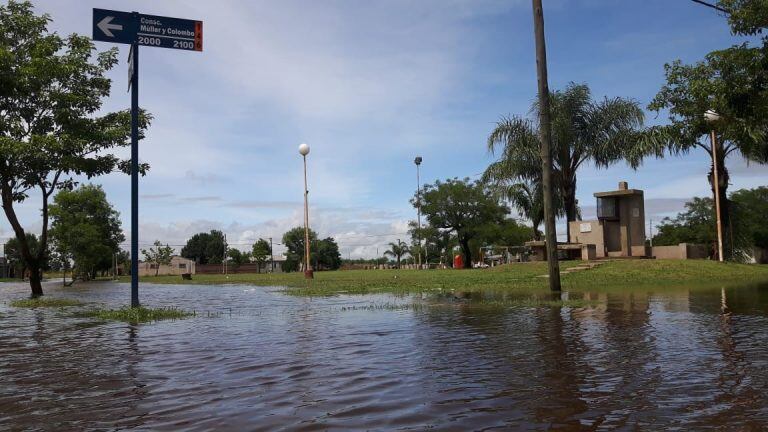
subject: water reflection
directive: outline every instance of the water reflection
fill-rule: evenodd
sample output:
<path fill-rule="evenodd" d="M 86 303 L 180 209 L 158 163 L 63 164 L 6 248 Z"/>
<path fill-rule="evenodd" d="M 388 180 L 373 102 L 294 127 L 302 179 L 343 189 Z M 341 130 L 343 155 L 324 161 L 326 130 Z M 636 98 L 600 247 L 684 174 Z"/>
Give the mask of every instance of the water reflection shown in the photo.
<path fill-rule="evenodd" d="M 569 300 L 588 299 L 588 307 L 523 307 L 513 304 L 530 294 L 465 292 L 413 298 L 378 296 L 346 296 L 310 299 L 286 296 L 272 289 L 231 286 L 144 286 L 146 305 L 174 305 L 198 310 L 198 318 L 138 326 L 73 318 L 66 311 L 3 308 L 0 323 L 0 429 L 83 430 L 123 429 L 170 430 L 436 429 L 441 430 L 514 429 L 558 429 L 562 430 L 700 428 L 757 429 L 768 428 L 768 400 L 763 390 L 768 387 L 768 287 L 610 292 L 569 293 Z M 120 306 L 127 297 L 127 286 L 118 284 L 95 284 L 66 289 L 47 287 L 53 296 L 68 296 Z M 27 294 L 23 286 L 1 285 L 0 302 Z M 365 308 L 373 304 L 404 304 L 414 300 L 433 306 L 410 309 Z M 226 312 L 211 319 L 205 311 Z"/>

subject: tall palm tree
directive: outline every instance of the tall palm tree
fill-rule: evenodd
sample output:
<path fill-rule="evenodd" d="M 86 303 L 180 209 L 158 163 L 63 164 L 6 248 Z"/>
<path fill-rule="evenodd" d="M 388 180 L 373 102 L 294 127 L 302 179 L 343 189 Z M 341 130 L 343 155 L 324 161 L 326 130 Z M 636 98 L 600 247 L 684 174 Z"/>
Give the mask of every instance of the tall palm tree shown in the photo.
<path fill-rule="evenodd" d="M 518 162 L 521 169 L 526 169 L 525 162 L 521 163 L 521 158 L 511 159 L 503 158 L 489 165 L 482 177 L 482 181 L 489 185 L 490 189 L 496 193 L 500 198 L 507 201 L 511 206 L 516 208 L 520 216 L 531 222 L 533 233 L 533 240 L 541 240 L 541 233 L 538 228 L 544 222 L 543 191 L 540 172 L 532 169 L 530 175 L 534 180 L 530 180 L 527 175 L 512 179 L 509 174 L 513 169 L 509 166 L 510 160 Z M 559 189 L 554 189 L 553 194 L 553 201 L 556 217 L 560 217 L 564 215 L 562 198 Z M 531 162 L 528 166 L 533 167 L 535 162 Z"/>
<path fill-rule="evenodd" d="M 400 269 L 401 257 L 409 253 L 409 249 L 406 243 L 401 241 L 398 238 L 397 243 L 393 242 L 389 243 L 390 249 L 384 252 L 384 256 L 391 256 L 396 258 L 397 266 Z"/>
<path fill-rule="evenodd" d="M 543 196 L 542 186 L 540 182 L 523 181 L 510 184 L 500 185 L 496 186 L 498 194 L 518 210 L 520 216 L 525 218 L 531 222 L 533 234 L 533 240 L 541 240 L 541 233 L 538 228 L 542 223 L 544 219 Z"/>
<path fill-rule="evenodd" d="M 562 199 L 562 209 L 568 222 L 579 219 L 579 212 L 576 197 L 578 169 L 587 163 L 591 163 L 598 167 L 606 167 L 623 159 L 637 163 L 637 145 L 644 119 L 643 111 L 635 100 L 620 98 L 607 98 L 594 102 L 588 85 L 570 83 L 565 90 L 552 92 L 551 99 L 553 181 Z M 540 144 L 537 124 L 525 118 L 514 116 L 502 118 L 488 138 L 487 146 L 491 153 L 500 153 L 500 158 L 492 165 L 496 179 L 504 179 L 510 182 L 525 181 L 540 182 L 541 173 Z M 538 113 L 538 105 L 533 103 L 531 114 Z"/>

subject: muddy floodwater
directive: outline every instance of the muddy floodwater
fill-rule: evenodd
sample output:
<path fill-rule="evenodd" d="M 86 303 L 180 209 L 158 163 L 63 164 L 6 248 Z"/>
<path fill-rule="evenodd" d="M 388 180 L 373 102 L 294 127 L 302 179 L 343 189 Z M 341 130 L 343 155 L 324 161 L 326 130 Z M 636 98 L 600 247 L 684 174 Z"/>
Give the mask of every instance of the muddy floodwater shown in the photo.
<path fill-rule="evenodd" d="M 386 295 L 310 298 L 287 296 L 274 287 L 142 285 L 142 302 L 149 306 L 176 306 L 198 312 L 195 318 L 138 325 L 73 317 L 71 309 L 21 309 L 9 307 L 8 301 L 28 295 L 26 285 L 0 283 L 0 430 L 421 430 L 588 430 L 611 429 L 634 430 L 765 430 L 768 420 L 768 286 L 721 289 L 665 289 L 620 292 L 570 293 L 571 298 L 589 298 L 589 305 L 578 307 L 482 307 L 492 294 L 399 297 Z M 128 284 L 99 283 L 64 289 L 55 284 L 47 285 L 47 295 L 121 307 L 130 299 Z M 438 303 L 432 307 L 408 307 L 415 302 L 420 305 Z"/>

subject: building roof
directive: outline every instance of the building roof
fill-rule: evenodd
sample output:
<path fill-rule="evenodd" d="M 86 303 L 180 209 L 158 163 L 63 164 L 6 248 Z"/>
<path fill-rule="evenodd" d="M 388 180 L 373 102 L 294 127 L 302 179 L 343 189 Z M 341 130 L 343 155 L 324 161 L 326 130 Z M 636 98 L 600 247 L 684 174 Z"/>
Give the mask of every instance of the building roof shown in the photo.
<path fill-rule="evenodd" d="M 601 192 L 597 192 L 593 195 L 598 198 L 611 197 L 629 196 L 634 195 L 643 195 L 643 191 L 635 189 L 628 189 L 624 190 L 620 190 Z"/>

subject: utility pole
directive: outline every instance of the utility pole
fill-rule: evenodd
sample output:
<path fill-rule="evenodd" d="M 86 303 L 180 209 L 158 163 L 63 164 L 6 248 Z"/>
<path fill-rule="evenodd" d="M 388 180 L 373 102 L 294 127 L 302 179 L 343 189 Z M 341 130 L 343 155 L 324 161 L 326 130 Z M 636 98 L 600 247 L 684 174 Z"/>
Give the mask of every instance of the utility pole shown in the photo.
<path fill-rule="evenodd" d="M 418 224 L 417 239 L 419 247 L 418 250 L 418 268 L 421 269 L 421 248 L 422 244 L 421 237 L 421 199 L 420 176 L 420 165 L 423 160 L 421 156 L 417 156 L 414 161 L 416 166 L 417 186 L 417 222 Z"/>
<path fill-rule="evenodd" d="M 649 226 L 649 230 L 650 236 L 649 235 L 650 241 L 650 245 L 651 249 L 653 246 L 653 220 L 654 219 L 650 218 Z"/>
<path fill-rule="evenodd" d="M 546 52 L 542 0 L 532 0 L 533 11 L 539 100 L 539 126 L 541 146 L 540 151 L 542 162 L 542 179 L 544 203 L 545 229 L 548 270 L 550 290 L 556 292 L 561 291 L 559 267 L 557 248 L 557 238 L 553 203 L 552 182 L 551 141 L 551 124 Z"/>

